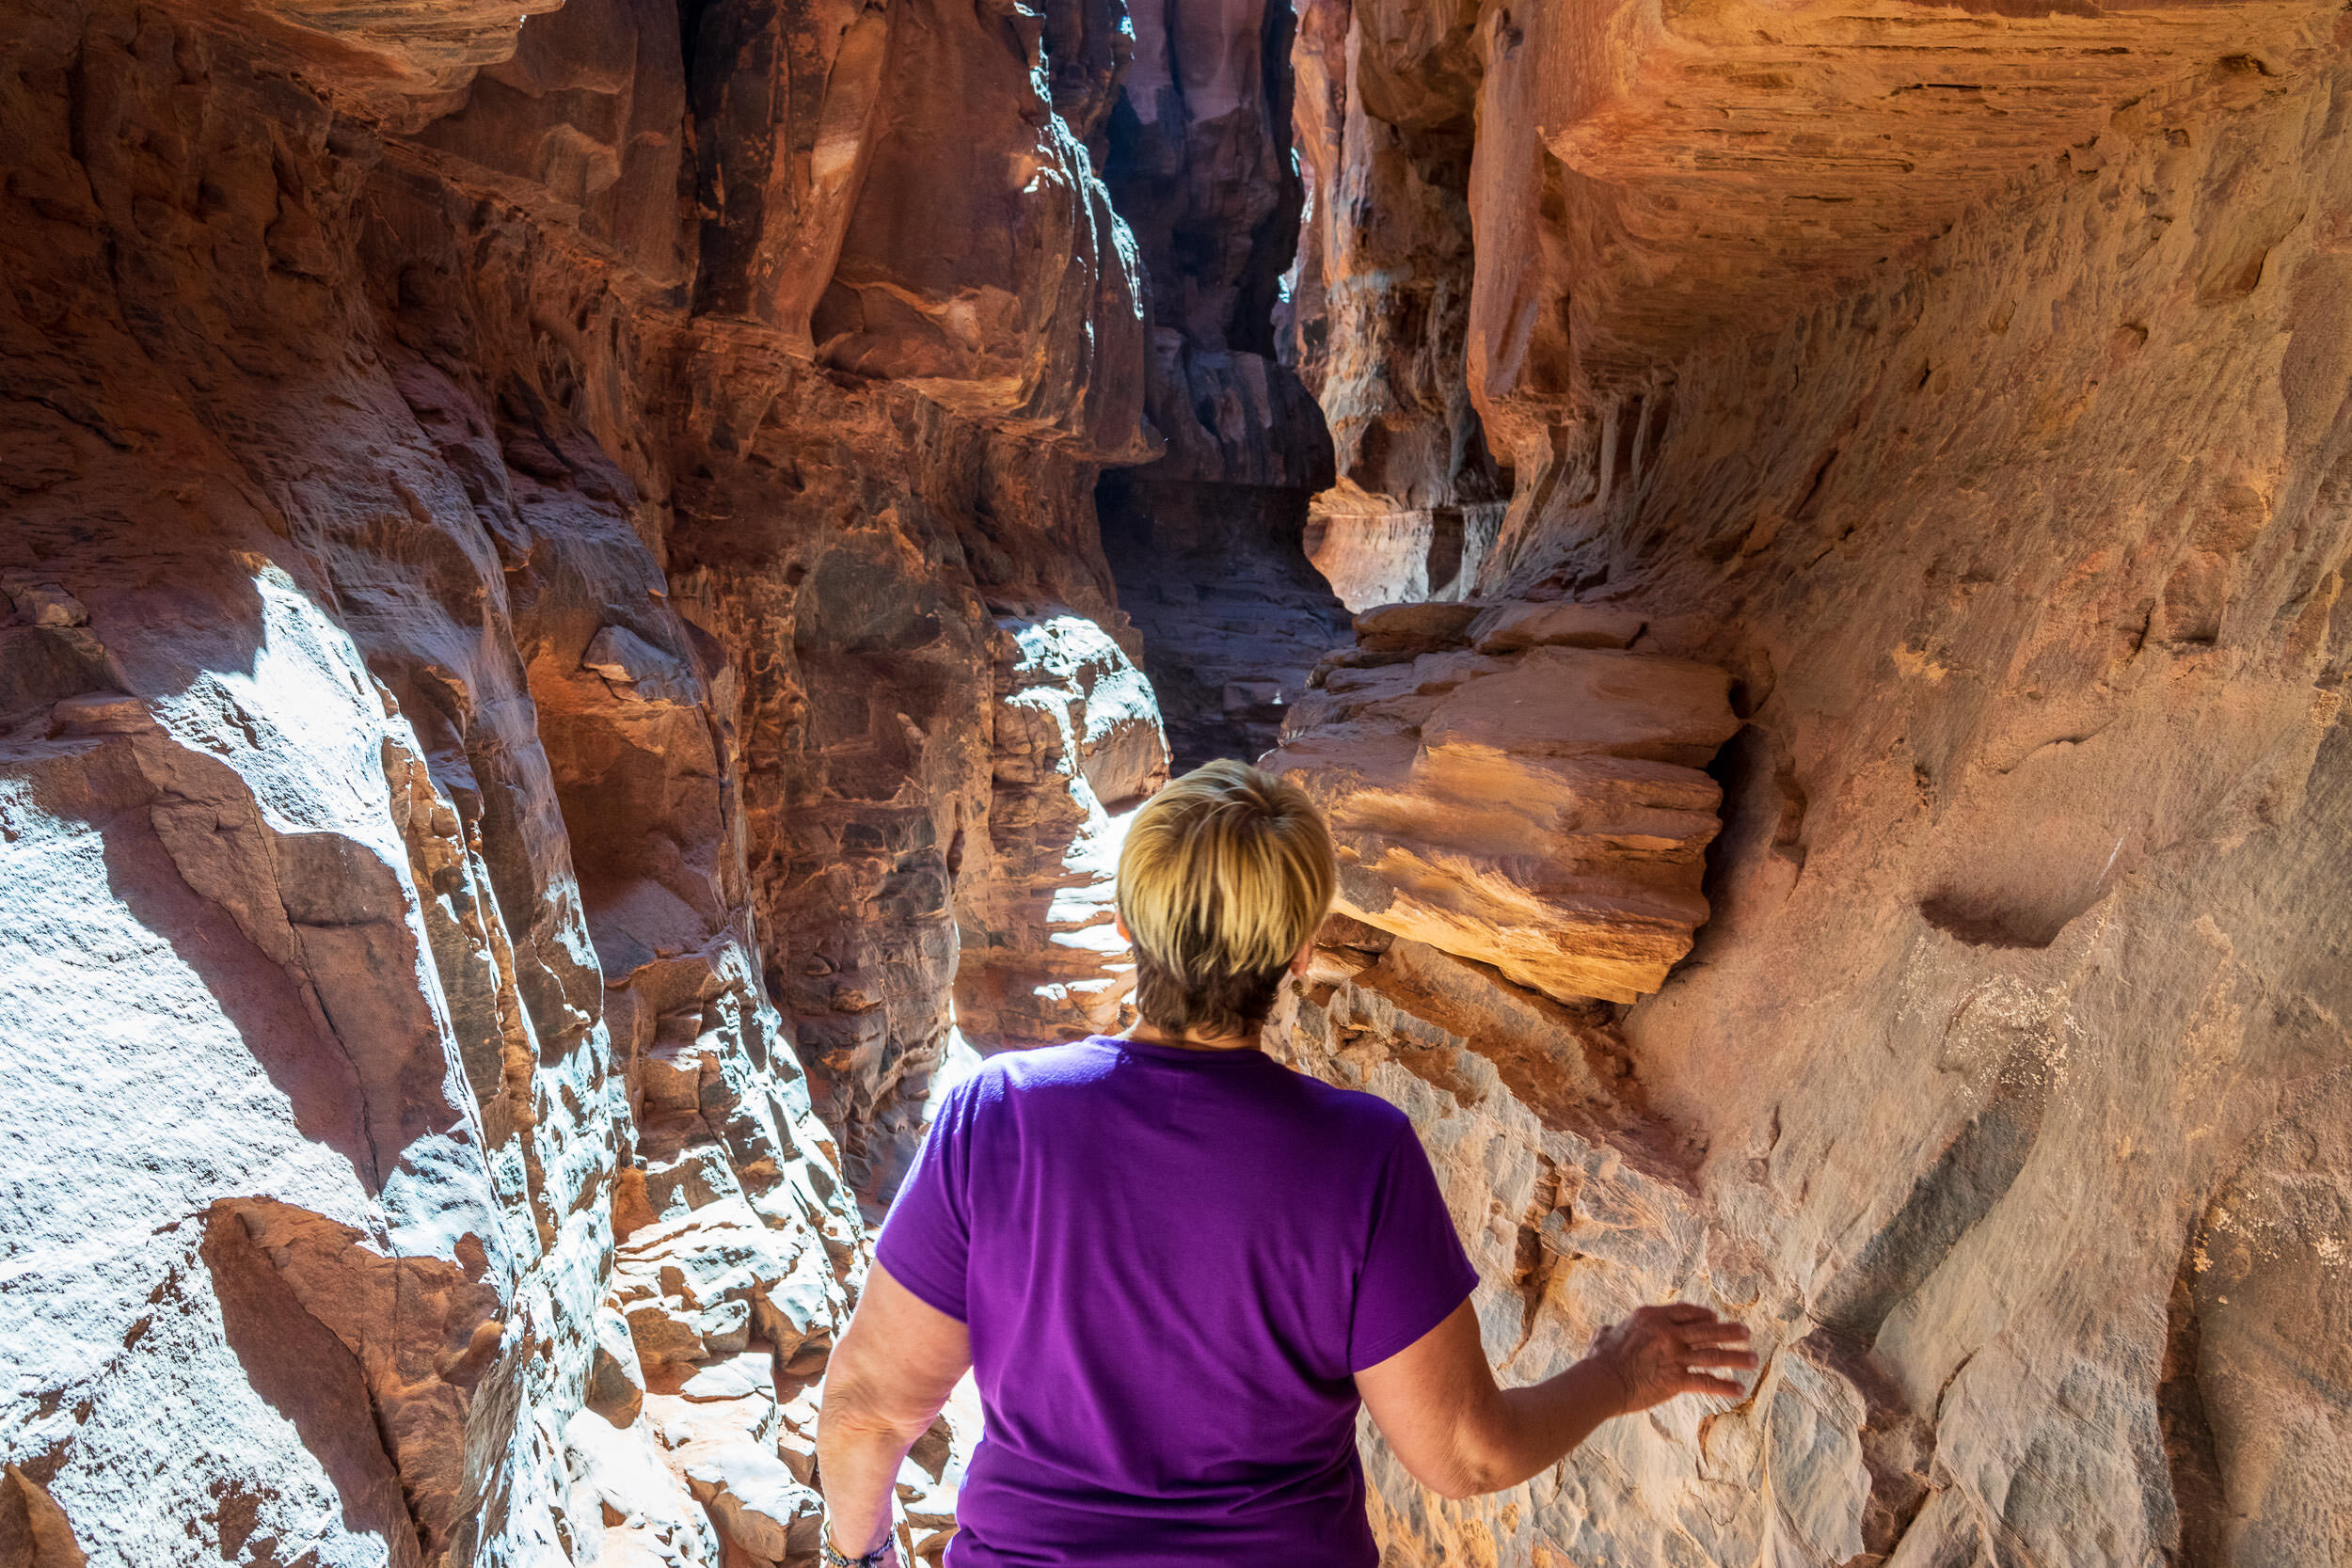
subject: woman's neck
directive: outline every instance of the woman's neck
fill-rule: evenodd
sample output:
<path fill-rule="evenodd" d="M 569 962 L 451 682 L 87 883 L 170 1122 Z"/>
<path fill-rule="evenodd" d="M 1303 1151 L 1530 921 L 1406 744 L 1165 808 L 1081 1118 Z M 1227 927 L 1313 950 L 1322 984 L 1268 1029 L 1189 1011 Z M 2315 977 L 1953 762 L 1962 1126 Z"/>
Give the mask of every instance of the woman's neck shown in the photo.
<path fill-rule="evenodd" d="M 1139 1021 L 1116 1037 L 1145 1043 L 1207 1052 L 1252 1049 L 1260 1045 L 1261 1031 L 1255 1029 L 1237 1035 L 1211 1036 L 1188 1030 L 1179 1034 L 1167 1031 L 1144 1022 Z"/>

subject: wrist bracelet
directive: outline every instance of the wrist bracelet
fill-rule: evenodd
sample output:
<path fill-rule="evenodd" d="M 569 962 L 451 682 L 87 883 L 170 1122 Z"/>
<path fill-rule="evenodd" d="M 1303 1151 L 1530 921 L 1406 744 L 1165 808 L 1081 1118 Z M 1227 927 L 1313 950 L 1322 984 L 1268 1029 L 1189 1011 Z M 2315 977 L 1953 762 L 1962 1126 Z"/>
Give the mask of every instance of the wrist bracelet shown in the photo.
<path fill-rule="evenodd" d="M 872 1552 L 854 1558 L 846 1556 L 834 1546 L 829 1525 L 820 1535 L 822 1568 L 890 1568 L 896 1561 L 896 1542 L 894 1537 L 886 1537 L 882 1544 Z"/>

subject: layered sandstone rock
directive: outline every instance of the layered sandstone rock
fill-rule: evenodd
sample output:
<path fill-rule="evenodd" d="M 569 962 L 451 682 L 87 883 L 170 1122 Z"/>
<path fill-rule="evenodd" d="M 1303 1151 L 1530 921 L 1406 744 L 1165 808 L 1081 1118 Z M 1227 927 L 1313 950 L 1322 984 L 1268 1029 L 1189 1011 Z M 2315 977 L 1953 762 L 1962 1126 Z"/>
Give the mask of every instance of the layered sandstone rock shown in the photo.
<path fill-rule="evenodd" d="M 1099 853 L 1099 816 L 1031 799 L 1150 788 L 1159 740 L 1114 611 L 1089 498 L 1099 463 L 1140 452 L 1141 286 L 1070 112 L 1099 123 L 1107 81 L 1045 81 L 1038 34 L 967 11 L 811 15 L 583 0 L 532 23 L 437 10 L 18 6 L 0 49 L 8 301 L 0 309 L 0 990 L 7 993 L 10 1388 L 0 1394 L 0 1557 L 11 1561 L 795 1562 L 812 1560 L 814 1405 L 867 1258 L 857 1201 L 885 1194 L 917 1132 L 926 1078 L 948 1028 L 958 915 Z M 974 1424 L 959 1416 L 919 1445 L 900 1485 L 906 1545 L 936 1558 Z M 1085 657 L 999 691 L 1014 628 L 1045 624 Z M 1074 682 L 1075 752 L 1050 763 L 1035 744 L 1036 690 Z M 1001 968 L 1037 994 L 1072 979 L 1042 920 Z M 954 78 L 930 107 L 876 96 L 891 71 Z M 1106 16 L 1078 11 L 1056 37 L 1110 37 Z"/>
<path fill-rule="evenodd" d="M 1218 756 L 1254 757 L 1273 744 L 1288 705 L 1298 700 L 1313 663 L 1344 623 L 1328 587 L 1303 557 L 1299 541 L 1308 497 L 1330 482 L 1330 444 L 1311 394 L 1277 355 L 1275 322 L 1296 238 L 1301 191 L 1288 146 L 1290 8 L 1248 0 L 1135 11 L 1136 52 L 1107 126 L 1105 182 L 1135 231 L 1149 284 L 1153 325 L 1146 419 L 1166 450 L 1156 462 L 1105 473 L 1097 493 L 1104 539 L 1122 605 L 1143 636 L 1143 663 L 1160 695 L 1179 771 Z"/>
<path fill-rule="evenodd" d="M 631 1475 L 622 1490 L 663 1507 L 609 1512 L 615 1490 L 584 1464 L 608 1426 L 658 1452 L 635 1408 L 596 1391 L 648 1346 L 595 1331 L 615 1238 L 722 1200 L 811 1282 L 797 1327 L 829 1337 L 863 1259 L 856 1215 L 751 955 L 725 711 L 603 464 L 562 483 L 505 465 L 479 396 L 406 356 L 313 372 L 311 398 L 339 399 L 375 432 L 385 471 L 312 439 L 306 400 L 257 400 L 242 452 L 306 459 L 300 482 L 277 488 L 207 432 L 186 384 L 100 325 L 72 345 L 151 392 L 122 413 L 125 448 L 83 450 L 20 502 L 10 541 L 21 622 L 0 635 L 68 650 L 9 693 L 11 1014 L 22 1044 L 9 1140 L 24 1192 L 12 1462 L 72 1523 L 78 1549 L 100 1562 L 377 1547 L 420 1563 L 561 1549 L 583 1560 L 667 1517 L 669 1558 L 714 1561 L 723 1545 L 667 1469 Z M 736 1297 L 734 1349 L 768 1355 L 790 1313 L 759 1320 Z M 174 492 L 112 453 L 219 478 Z M 675 1263 L 717 1273 L 700 1232 L 669 1239 Z M 87 624 L 39 624 L 69 598 Z"/>
<path fill-rule="evenodd" d="M 1339 857 L 1338 910 L 1376 927 L 1496 967 L 1505 977 L 1556 998 L 1627 1002 L 1658 990 L 1708 913 L 1700 887 L 1722 791 L 1702 769 L 1740 725 L 1727 702 L 1729 675 L 1710 666 L 1624 651 L 1639 623 L 1571 613 L 1585 607 L 1557 604 L 1478 608 L 1430 603 L 1387 607 L 1357 618 L 1359 644 L 1317 668 L 1314 691 L 1293 710 L 1279 747 L 1262 765 L 1304 787 L 1327 814 Z"/>
<path fill-rule="evenodd" d="M 1314 0 L 1301 8 L 1295 49 L 1295 135 L 1308 198 L 1284 348 L 1323 406 L 1336 452 L 1336 483 L 1314 498 L 1304 543 L 1311 559 L 1349 608 L 1470 595 L 1498 534 L 1511 481 L 1490 454 L 1464 370 L 1474 257 L 1470 206 L 1477 102 L 1474 9 L 1424 15 L 1409 7 L 1352 6 L 1347 0 Z"/>
<path fill-rule="evenodd" d="M 1001 872 L 965 922 L 955 995 L 961 1035 L 982 1052 L 1055 1043 L 1089 1033 L 1115 1033 L 1123 1025 L 1135 974 L 1127 944 L 1115 930 L 1117 863 L 1127 819 L 1168 778 L 1169 752 L 1151 687 L 1121 646 L 1092 621 L 1066 613 L 1035 620 L 1001 619 L 989 826 Z"/>
<path fill-rule="evenodd" d="M 1541 999 L 1502 974 L 1337 930 L 1286 1037 L 1298 1062 L 1413 1109 L 1487 1276 L 1478 1300 L 1489 1351 L 1529 1379 L 1566 1364 L 1598 1323 L 1640 1300 L 1699 1299 L 1751 1323 L 1766 1361 L 1751 1396 L 1612 1425 L 1581 1455 L 1498 1498 L 1437 1500 L 1372 1450 L 1391 1561 L 2328 1561 L 2344 1551 L 2346 1327 L 2337 1304 L 2352 1171 L 2342 1143 L 2348 928 L 2336 911 L 2346 821 L 2344 421 L 2342 35 L 2316 7 L 2026 17 L 1794 11 L 1588 16 L 1553 6 L 1455 11 L 1362 5 L 1345 29 L 1349 112 L 1392 127 L 1474 103 L 1466 376 L 1512 484 L 1512 510 L 1474 589 L 1511 616 L 1643 629 L 1633 650 L 1725 670 L 1740 727 L 1714 760 L 1724 829 L 1706 853 L 1707 926 L 1659 992 L 1612 1017 L 1513 1024 Z M 1592 1107 L 1592 1029 L 1621 1060 L 1651 1137 Z M 1512 892 L 1462 878 L 1498 930 L 1521 917 Z M 1332 667 L 1326 680 L 1405 680 L 1403 658 Z M 1413 218 L 1376 204 L 1332 221 L 1399 229 Z"/>
<path fill-rule="evenodd" d="M 1121 811 L 1163 767 L 1136 658 L 1168 696 L 1176 763 L 1265 747 L 1333 808 L 1349 900 L 1275 1035 L 1294 1061 L 1411 1110 L 1486 1277 L 1476 1307 L 1508 1376 L 1544 1376 L 1632 1304 L 1684 1295 L 1750 1322 L 1767 1361 L 1750 1399 L 1611 1424 L 1578 1458 L 1496 1499 L 1436 1500 L 1371 1445 L 1375 1516 L 1391 1563 L 2329 1561 L 2345 1556 L 2347 1117 L 2344 750 L 2347 165 L 2338 14 L 2288 1 L 2165 9 L 1311 5 L 1291 102 L 1281 7 L 860 8 L 571 0 L 562 9 L 18 3 L 1 35 L 0 1013 L 8 1047 L 0 1562 L 806 1562 L 820 1375 L 959 1015 L 992 1048 L 1104 1025 L 1124 983 L 1103 901 Z M 916 1447 L 898 1488 L 909 1551 L 937 1554 L 974 1425 L 961 1405 Z"/>
<path fill-rule="evenodd" d="M 716 398 L 771 388 L 748 432 L 735 434 L 712 406 L 703 474 L 679 483 L 669 546 L 672 585 L 682 605 L 739 657 L 753 895 L 767 942 L 767 982 L 807 1059 L 821 1117 L 841 1132 L 852 1183 L 868 1203 L 884 1201 L 919 1140 L 929 1077 L 948 1040 L 961 925 L 990 930 L 991 887 L 1057 875 L 1071 847 L 1031 838 L 1012 862 L 1000 856 L 992 821 L 1000 737 L 1017 754 L 1030 716 L 998 677 L 1009 623 L 1087 619 L 1104 641 L 1122 624 L 1112 610 L 1089 504 L 1092 469 L 1073 455 L 968 423 L 890 384 L 848 388 L 739 332 L 700 326 L 694 371 Z M 1083 1031 L 1084 1006 L 1073 1006 L 1067 1023 Z"/>

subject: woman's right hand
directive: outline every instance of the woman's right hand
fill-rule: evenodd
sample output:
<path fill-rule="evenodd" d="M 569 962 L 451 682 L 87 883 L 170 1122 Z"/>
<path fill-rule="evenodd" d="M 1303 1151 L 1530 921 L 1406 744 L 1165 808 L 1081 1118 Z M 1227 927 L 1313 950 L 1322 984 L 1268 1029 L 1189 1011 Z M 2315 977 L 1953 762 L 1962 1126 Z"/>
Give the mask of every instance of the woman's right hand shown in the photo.
<path fill-rule="evenodd" d="M 1690 1303 L 1642 1307 L 1625 1320 L 1603 1329 L 1596 1338 L 1590 1357 L 1612 1371 L 1623 1392 L 1619 1414 L 1632 1414 L 1683 1394 L 1712 1394 L 1742 1399 L 1747 1391 L 1734 1379 L 1709 1375 L 1708 1370 L 1748 1370 L 1757 1365 L 1754 1354 L 1737 1347 L 1749 1337 L 1747 1327 Z"/>
<path fill-rule="evenodd" d="M 1737 1345 L 1749 1331 L 1698 1306 L 1679 1305 L 1645 1307 L 1598 1335 L 1593 1353 L 1542 1384 L 1499 1390 L 1486 1359 L 1478 1318 L 1466 1300 L 1445 1321 L 1402 1351 L 1355 1374 L 1358 1389 L 1392 1451 L 1414 1478 L 1450 1499 L 1509 1489 L 1556 1464 L 1611 1417 L 1639 1411 L 1685 1392 L 1745 1397 L 1739 1383 L 1696 1369 L 1752 1369 L 1756 1358 Z"/>

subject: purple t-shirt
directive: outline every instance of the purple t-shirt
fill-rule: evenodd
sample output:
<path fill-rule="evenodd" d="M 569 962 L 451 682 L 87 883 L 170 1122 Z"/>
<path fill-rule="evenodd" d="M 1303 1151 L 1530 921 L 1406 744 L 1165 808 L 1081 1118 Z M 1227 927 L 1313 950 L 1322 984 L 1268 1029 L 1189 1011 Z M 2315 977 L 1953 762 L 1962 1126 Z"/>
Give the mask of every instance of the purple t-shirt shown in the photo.
<path fill-rule="evenodd" d="M 961 1494 L 948 1568 L 1149 1568 L 1258 1562 L 1288 1568 L 1375 1568 L 1355 1439 L 1356 1372 L 1405 1349 L 1446 1318 L 1476 1283 L 1417 1137 L 1405 1115 L 1383 1100 L 1298 1075 L 1256 1050 L 1199 1052 L 1098 1037 L 1076 1044 L 999 1055 L 949 1094 L 877 1241 L 880 1263 L 918 1298 L 967 1324 L 986 1426 Z"/>

